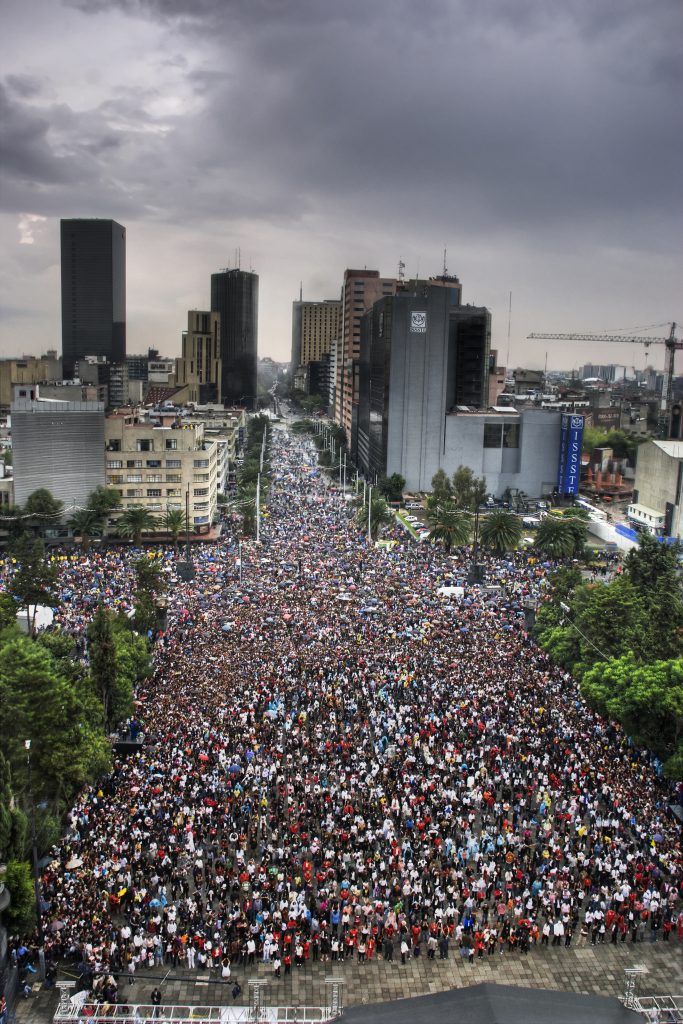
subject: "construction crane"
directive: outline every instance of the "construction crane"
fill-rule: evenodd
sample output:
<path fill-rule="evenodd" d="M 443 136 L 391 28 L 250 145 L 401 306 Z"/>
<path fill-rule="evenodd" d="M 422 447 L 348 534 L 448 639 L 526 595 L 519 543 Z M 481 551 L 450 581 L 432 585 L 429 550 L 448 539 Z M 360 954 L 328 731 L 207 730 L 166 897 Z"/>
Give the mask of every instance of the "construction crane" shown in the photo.
<path fill-rule="evenodd" d="M 577 333 L 560 333 L 538 332 L 530 333 L 527 337 L 534 340 L 580 341 L 617 343 L 632 343 L 643 344 L 646 348 L 652 345 L 665 345 L 667 350 L 660 415 L 660 434 L 664 439 L 670 436 L 672 420 L 674 365 L 676 351 L 683 350 L 683 341 L 675 338 L 676 322 L 671 322 L 670 327 L 670 334 L 666 337 L 659 337 L 614 335 L 590 333 L 581 334 Z"/>

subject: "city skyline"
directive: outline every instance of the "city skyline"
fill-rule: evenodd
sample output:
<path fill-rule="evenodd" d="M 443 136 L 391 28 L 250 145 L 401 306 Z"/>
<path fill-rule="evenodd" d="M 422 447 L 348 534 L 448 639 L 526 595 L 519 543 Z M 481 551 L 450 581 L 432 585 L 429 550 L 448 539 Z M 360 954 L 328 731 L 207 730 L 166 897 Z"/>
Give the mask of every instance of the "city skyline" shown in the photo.
<path fill-rule="evenodd" d="M 492 346 L 507 360 L 508 297 L 512 291 L 510 365 L 555 366 L 571 369 L 588 362 L 662 366 L 663 351 L 624 346 L 560 345 L 525 340 L 530 331 L 613 331 L 680 319 L 680 133 L 675 131 L 681 92 L 674 53 L 683 23 L 679 4 L 662 0 L 647 7 L 610 0 L 597 10 L 586 0 L 552 11 L 534 0 L 472 6 L 433 0 L 423 5 L 349 0 L 332 8 L 305 0 L 281 7 L 268 0 L 250 4 L 172 0 L 84 0 L 25 6 L 9 0 L 4 18 L 2 105 L 4 111 L 0 267 L 3 307 L 0 356 L 61 350 L 59 224 L 61 218 L 111 218 L 127 226 L 127 349 L 176 355 L 188 308 L 208 309 L 210 275 L 227 264 L 260 275 L 259 355 L 288 360 L 291 342 L 291 309 L 302 281 L 304 299 L 337 298 L 346 267 L 368 267 L 394 278 L 403 259 L 407 277 L 440 274 L 444 263 L 463 283 L 463 302 L 488 307 L 493 317 Z"/>

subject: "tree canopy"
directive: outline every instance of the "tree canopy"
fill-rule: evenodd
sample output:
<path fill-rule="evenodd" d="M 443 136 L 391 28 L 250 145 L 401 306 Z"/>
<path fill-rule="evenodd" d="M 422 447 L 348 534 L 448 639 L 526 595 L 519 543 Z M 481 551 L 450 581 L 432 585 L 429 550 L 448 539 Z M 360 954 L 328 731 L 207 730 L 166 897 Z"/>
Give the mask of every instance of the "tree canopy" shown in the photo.
<path fill-rule="evenodd" d="M 644 536 L 638 548 L 626 557 L 624 571 L 607 584 L 582 581 L 579 571 L 563 569 L 554 576 L 550 593 L 539 610 L 535 628 L 538 640 L 554 661 L 571 671 L 581 684 L 582 692 L 593 707 L 619 721 L 636 742 L 645 744 L 665 762 L 665 771 L 672 777 L 683 778 L 683 729 L 681 721 L 683 665 L 683 595 L 677 569 L 677 549 Z"/>

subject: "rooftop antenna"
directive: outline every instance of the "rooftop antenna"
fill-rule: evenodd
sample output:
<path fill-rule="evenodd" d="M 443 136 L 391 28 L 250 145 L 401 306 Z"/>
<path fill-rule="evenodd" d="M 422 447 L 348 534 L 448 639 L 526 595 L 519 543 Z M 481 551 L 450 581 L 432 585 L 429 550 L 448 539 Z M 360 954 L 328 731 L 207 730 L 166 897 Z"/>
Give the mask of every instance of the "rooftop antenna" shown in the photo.
<path fill-rule="evenodd" d="M 302 281 L 300 281 L 300 291 L 299 302 L 302 302 Z"/>
<path fill-rule="evenodd" d="M 405 264 L 402 258 L 399 258 L 398 267 L 398 280 L 403 282 L 405 275 Z"/>
<path fill-rule="evenodd" d="M 444 247 L 443 260 L 443 277 L 445 278 L 447 275 L 447 249 L 448 248 Z"/>
<path fill-rule="evenodd" d="M 510 348 L 511 326 L 512 293 L 510 290 L 509 295 L 509 309 L 508 318 L 507 341 L 507 345 L 506 368 L 510 366 Z"/>
<path fill-rule="evenodd" d="M 237 251 L 238 253 L 238 257 L 237 261 L 238 269 L 241 269 L 241 247 L 239 247 Z"/>

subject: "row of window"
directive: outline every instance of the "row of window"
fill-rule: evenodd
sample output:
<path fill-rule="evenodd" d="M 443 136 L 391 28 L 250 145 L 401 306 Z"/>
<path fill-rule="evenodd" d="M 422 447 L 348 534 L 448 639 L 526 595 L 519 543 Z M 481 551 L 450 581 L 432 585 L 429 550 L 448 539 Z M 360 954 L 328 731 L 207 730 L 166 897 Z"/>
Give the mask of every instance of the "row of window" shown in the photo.
<path fill-rule="evenodd" d="M 162 497 L 162 488 L 126 488 L 125 495 L 126 498 L 141 498 L 146 496 L 148 498 Z M 182 497 L 182 490 L 177 488 L 168 488 L 166 491 L 166 497 Z M 193 497 L 204 497 L 208 495 L 208 490 L 201 490 L 195 489 L 193 492 Z M 193 502 L 194 507 L 201 508 L 208 507 L 209 502 L 203 501 L 198 502 Z"/>
<path fill-rule="evenodd" d="M 124 467 L 124 460 L 107 460 L 107 469 L 120 469 Z M 167 459 L 165 462 L 165 468 L 181 468 L 182 464 L 182 460 L 178 459 Z M 126 460 L 125 464 L 127 468 L 142 468 L 143 463 L 142 460 Z M 147 468 L 161 468 L 163 461 L 155 459 L 156 460 L 146 460 L 145 464 Z"/>

